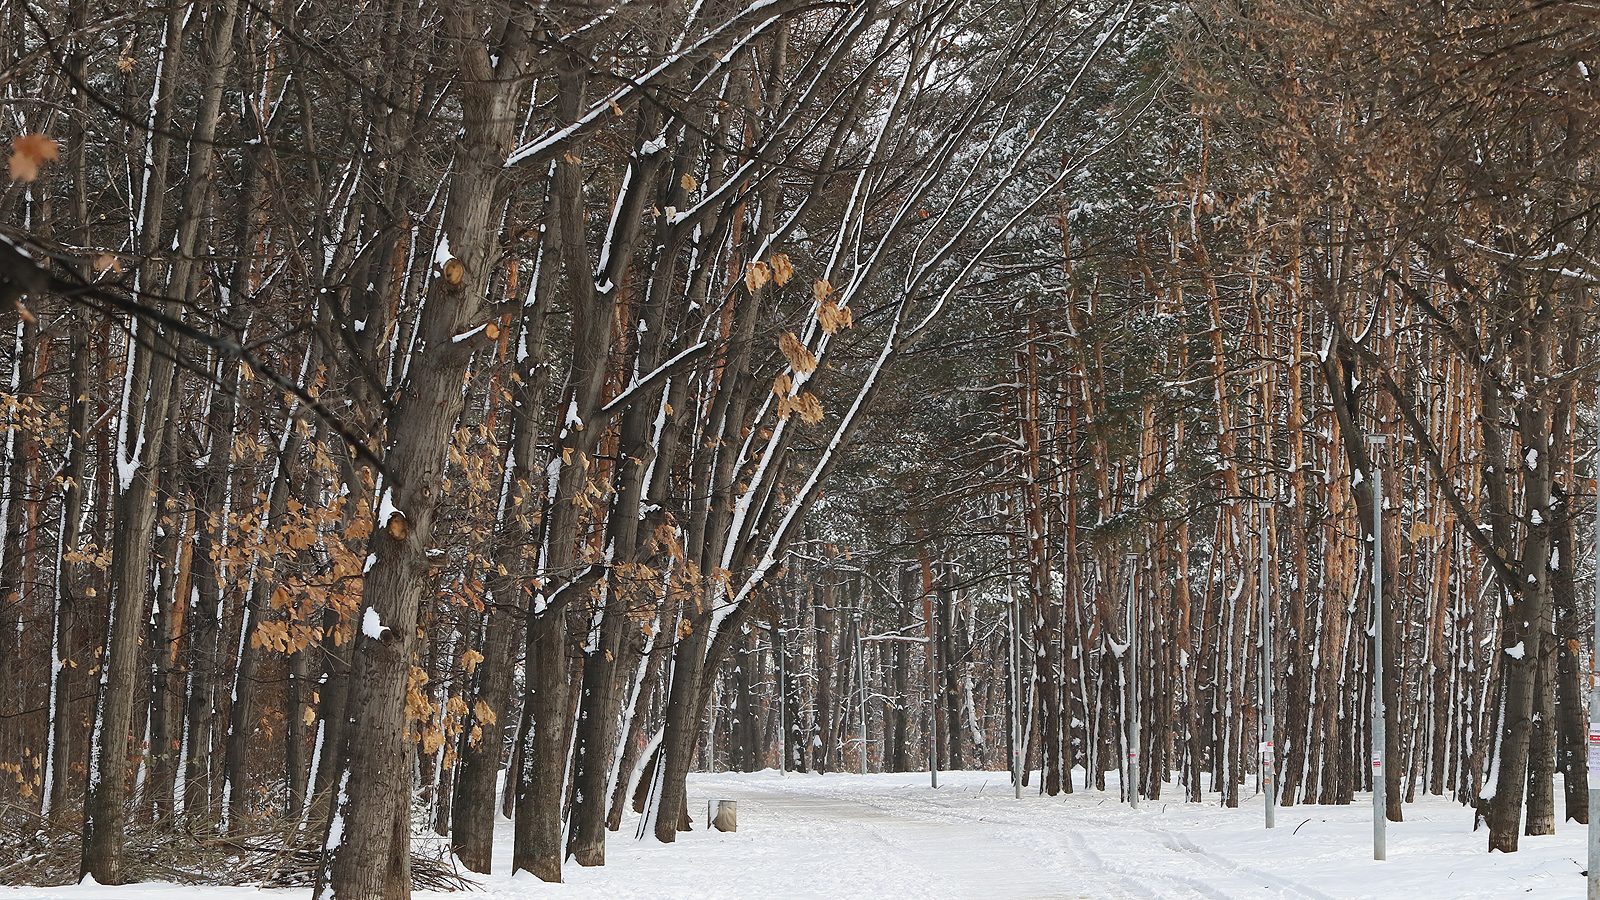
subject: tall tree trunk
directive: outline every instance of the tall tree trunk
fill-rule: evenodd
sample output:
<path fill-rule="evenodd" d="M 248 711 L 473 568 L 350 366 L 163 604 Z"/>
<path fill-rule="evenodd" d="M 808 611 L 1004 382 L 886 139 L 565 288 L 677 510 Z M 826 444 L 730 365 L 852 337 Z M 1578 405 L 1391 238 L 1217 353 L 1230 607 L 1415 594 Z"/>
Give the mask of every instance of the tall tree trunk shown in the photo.
<path fill-rule="evenodd" d="M 1589 778 L 1587 764 L 1587 733 L 1579 649 L 1585 637 L 1578 609 L 1574 574 L 1580 554 L 1575 541 L 1570 499 L 1563 498 L 1556 504 L 1552 553 L 1559 564 L 1552 564 L 1552 595 L 1555 606 L 1556 668 L 1555 724 L 1557 753 L 1556 768 L 1562 775 L 1564 794 L 1564 818 L 1582 824 L 1588 824 Z"/>
<path fill-rule="evenodd" d="M 238 660 L 232 683 L 233 700 L 229 707 L 225 742 L 225 806 L 230 832 L 241 832 L 251 823 L 247 763 L 258 716 L 261 650 L 255 638 L 257 628 L 266 613 L 270 593 L 276 583 L 276 561 L 262 559 L 249 587 L 239 643 Z M 288 432 L 279 453 L 269 492 L 266 526 L 273 533 L 284 529 L 293 478 L 293 462 L 299 455 L 303 435 L 292 420 L 285 425 Z"/>
<path fill-rule="evenodd" d="M 56 569 L 51 668 L 50 735 L 43 797 L 45 814 L 58 822 L 72 803 L 73 705 L 76 634 L 81 586 L 79 564 L 73 561 L 80 544 L 87 492 L 84 484 L 88 457 L 91 341 L 86 309 L 74 308 L 68 314 L 67 446 L 62 474 L 63 492 L 59 550 Z M 71 215 L 78 245 L 91 246 L 92 233 L 88 195 L 88 135 L 90 124 L 87 91 L 74 91 L 74 139 L 69 141 L 68 159 L 72 174 Z M 67 69 L 76 82 L 86 81 L 88 55 L 84 40 L 73 40 L 68 53 Z M 75 34 L 88 23 L 88 0 L 72 0 L 67 11 L 67 31 Z"/>
<path fill-rule="evenodd" d="M 831 573 L 824 569 L 820 600 L 812 603 L 814 633 L 816 642 L 816 668 L 813 699 L 813 724 L 811 744 L 813 770 L 825 775 L 831 767 L 832 747 L 835 742 L 832 724 L 834 665 L 834 645 L 833 636 L 836 625 L 835 588 Z M 930 640 L 927 652 L 934 653 L 934 646 Z"/>
<path fill-rule="evenodd" d="M 123 851 L 127 795 L 127 763 L 140 657 L 140 637 L 147 619 L 149 599 L 147 573 L 151 538 L 157 513 L 155 501 L 167 409 L 174 378 L 172 340 L 148 325 L 130 334 L 123 392 L 124 403 L 115 446 L 118 486 L 112 502 L 112 558 L 109 582 L 111 617 L 101 668 L 101 687 L 93 731 L 80 872 L 103 884 L 123 884 L 127 876 Z M 183 34 L 183 11 L 176 8 L 169 13 L 148 141 L 144 218 L 138 223 L 140 247 L 147 260 L 165 235 L 165 196 L 176 81 Z M 220 57 L 212 57 L 217 65 L 197 126 L 178 239 L 179 255 L 166 281 L 169 288 L 187 292 L 211 149 L 224 66 Z M 153 281 L 157 274 L 153 264 L 141 267 L 140 279 Z"/>
<path fill-rule="evenodd" d="M 887 750 L 885 754 L 886 770 L 893 772 L 907 772 L 910 764 L 907 749 L 909 717 L 909 693 L 910 661 L 905 639 L 891 641 L 891 662 L 893 689 L 891 702 L 887 705 L 889 720 L 886 724 Z M 916 599 L 915 569 L 903 566 L 898 573 L 897 636 L 903 636 L 910 629 L 911 621 L 908 611 Z"/>
<path fill-rule="evenodd" d="M 965 732 L 962 711 L 962 698 L 960 688 L 960 674 L 963 656 L 958 629 L 959 618 L 956 613 L 956 591 L 949 583 L 953 575 L 946 566 L 942 568 L 937 594 L 939 626 L 936 630 L 940 637 L 938 645 L 941 665 L 945 735 L 947 746 L 946 768 L 950 770 L 965 770 L 964 752 Z"/>
<path fill-rule="evenodd" d="M 589 267 L 582 161 L 570 152 L 552 166 L 551 216 L 563 247 L 564 289 L 573 317 L 574 352 L 560 408 L 566 411 L 552 457 L 551 490 L 544 499 L 540 567 L 541 594 L 536 596 L 528 614 L 528 684 L 518 786 L 513 868 L 552 882 L 561 881 L 562 827 L 570 730 L 577 708 L 567 697 L 570 669 L 567 634 L 568 604 L 584 596 L 603 575 L 599 562 L 582 556 L 579 537 L 590 505 L 585 497 L 597 473 L 594 458 L 609 421 L 602 399 L 611 369 L 613 337 L 619 300 L 650 196 L 654 195 L 655 174 L 663 163 L 662 154 L 640 155 L 631 160 L 615 205 L 616 228 L 608 232 L 600 256 L 606 263 L 598 274 Z M 563 121 L 576 121 L 584 108 L 588 74 L 576 59 L 563 65 L 556 106 Z M 585 812 L 585 838 L 603 842 L 602 817 Z M 585 754 L 606 764 L 590 773 L 601 780 L 608 776 L 611 747 Z M 605 790 L 603 786 L 584 795 L 602 815 Z M 614 620 L 610 634 L 618 649 L 627 625 Z M 603 697 L 614 720 L 619 701 Z M 595 724 L 610 729 L 607 742 L 614 739 L 616 726 Z"/>
<path fill-rule="evenodd" d="M 163 357 L 150 365 L 148 392 L 141 422 L 130 423 L 126 433 L 143 435 L 134 445 L 120 444 L 118 452 L 129 452 L 132 476 L 116 495 L 111 582 L 113 612 L 105 657 L 91 764 L 81 871 L 103 884 L 123 884 L 127 879 L 123 849 L 127 804 L 127 764 L 140 657 L 140 637 L 147 620 L 149 596 L 146 572 L 156 514 L 155 494 L 158 468 L 150 459 L 159 449 L 173 377 L 171 363 Z"/>
<path fill-rule="evenodd" d="M 1528 835 L 1554 834 L 1555 828 L 1554 775 L 1556 770 L 1555 689 L 1557 642 L 1551 633 L 1538 634 L 1536 645 L 1529 650 L 1534 656 L 1535 673 L 1533 719 L 1529 737 L 1529 752 L 1527 794 L 1524 833 Z"/>
<path fill-rule="evenodd" d="M 540 249 L 540 264 L 527 295 L 517 333 L 521 376 L 514 381 L 509 419 L 509 457 L 488 584 L 490 604 L 481 641 L 483 659 L 477 669 L 473 693 L 477 698 L 462 734 L 452 810 L 452 839 L 456 854 L 467 870 L 487 874 L 491 869 L 496 784 L 505 754 L 505 738 L 510 729 L 510 698 L 516 665 L 517 627 L 526 620 L 528 601 L 523 587 L 526 546 L 538 495 L 532 487 L 537 469 L 535 459 L 549 380 L 547 318 L 557 274 L 561 267 L 561 242 L 558 235 L 547 235 Z M 507 770 L 505 789 L 508 799 L 517 792 L 516 768 Z"/>
<path fill-rule="evenodd" d="M 325 878 L 339 900 L 393 900 L 410 896 L 409 810 L 413 751 L 406 699 L 421 604 L 431 565 L 428 558 L 451 439 L 464 402 L 463 388 L 473 353 L 490 340 L 486 299 L 505 196 L 503 180 L 521 93 L 516 86 L 527 64 L 531 35 L 521 19 L 481 22 L 474 7 L 455 7 L 444 15 L 462 76 L 463 140 L 449 179 L 451 189 L 441 228 L 453 258 L 442 261 L 417 327 L 421 345 L 411 360 L 399 408 L 388 423 L 387 472 L 372 543 L 373 562 L 364 579 L 362 610 L 346 706 L 349 719 L 348 762 L 339 809 L 325 844 L 332 856 Z M 493 47 L 483 38 L 486 27 L 495 29 Z"/>
<path fill-rule="evenodd" d="M 1521 445 L 1529 450 L 1523 461 L 1523 506 L 1530 518 L 1518 557 L 1529 582 L 1506 586 L 1508 601 L 1503 617 L 1502 653 L 1500 659 L 1502 690 L 1500 723 L 1497 736 L 1496 785 L 1488 804 L 1489 850 L 1517 851 L 1538 704 L 1540 667 L 1554 659 L 1541 653 L 1543 642 L 1553 629 L 1550 571 L 1552 476 L 1550 413 L 1537 399 L 1520 401 L 1515 409 Z M 1497 532 L 1510 528 L 1509 488 L 1497 462 L 1511 459 L 1502 443 L 1498 388 L 1484 379 L 1482 427 L 1486 460 L 1485 484 L 1490 486 Z M 1520 365 L 1529 381 L 1548 377 L 1548 332 L 1552 305 L 1548 297 L 1538 302 L 1518 348 Z M 1553 817 L 1553 806 L 1548 810 L 1528 810 L 1539 822 Z"/>
<path fill-rule="evenodd" d="M 666 248 L 655 261 L 642 303 L 637 304 L 636 346 L 632 368 L 634 375 L 623 389 L 638 395 L 623 413 L 617 437 L 612 504 L 606 530 L 612 543 L 611 568 L 606 579 L 597 643 L 584 657 L 579 699 L 580 708 L 573 754 L 573 799 L 566 852 L 581 866 L 604 865 L 607 804 L 613 775 L 625 695 L 646 643 L 638 621 L 640 610 L 661 601 L 660 569 L 644 564 L 651 554 L 646 545 L 656 537 L 650 530 L 659 517 L 644 515 L 647 495 L 652 508 L 661 509 L 665 483 L 650 484 L 656 466 L 668 466 L 676 446 L 662 445 L 672 404 L 663 405 L 663 390 L 634 391 L 640 377 L 660 365 L 666 332 L 664 317 L 667 295 L 675 290 L 672 261 L 677 257 L 676 231 L 664 223 L 667 232 L 659 237 Z M 669 206 L 688 202 L 681 182 L 668 181 L 662 198 Z M 656 166 L 644 165 L 630 172 L 630 186 L 634 177 L 653 180 Z M 658 127 L 656 116 L 645 116 L 642 134 Z"/>

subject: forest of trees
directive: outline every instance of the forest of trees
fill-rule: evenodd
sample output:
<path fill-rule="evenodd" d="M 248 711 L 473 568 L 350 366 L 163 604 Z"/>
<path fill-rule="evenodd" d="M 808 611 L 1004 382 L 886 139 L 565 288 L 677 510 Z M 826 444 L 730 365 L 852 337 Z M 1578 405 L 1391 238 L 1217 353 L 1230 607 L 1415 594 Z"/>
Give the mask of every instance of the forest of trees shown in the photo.
<path fill-rule="evenodd" d="M 7 0 L 0 54 L 10 172 L 0 203 L 0 684 L 0 848 L 0 882 L 257 878 L 260 868 L 179 867 L 149 847 L 271 848 L 272 878 L 341 898 L 408 897 L 430 832 L 471 872 L 489 872 L 495 821 L 514 820 L 514 869 L 559 882 L 565 862 L 602 866 L 610 831 L 669 841 L 695 823 L 685 787 L 693 770 L 899 771 L 1020 766 L 1029 787 L 1053 795 L 1127 769 L 1132 710 L 1140 721 L 1140 795 L 1239 805 L 1269 763 L 1281 804 L 1348 803 L 1373 780 L 1370 709 L 1381 699 L 1389 818 L 1419 792 L 1455 796 L 1498 851 L 1587 815 L 1586 737 L 1600 377 L 1600 29 L 1590 5 L 1570 0 L 1254 0 L 636 0 L 372 0 L 368 2 Z M 1372 622 L 1381 608 L 1383 677 L 1377 685 Z"/>

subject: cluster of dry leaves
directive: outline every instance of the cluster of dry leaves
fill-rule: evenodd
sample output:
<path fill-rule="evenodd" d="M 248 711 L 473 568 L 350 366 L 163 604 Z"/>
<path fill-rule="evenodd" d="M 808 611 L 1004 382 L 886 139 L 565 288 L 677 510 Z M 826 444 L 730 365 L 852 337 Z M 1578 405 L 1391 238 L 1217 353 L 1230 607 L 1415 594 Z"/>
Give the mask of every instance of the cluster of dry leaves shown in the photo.
<path fill-rule="evenodd" d="M 35 132 L 16 137 L 12 141 L 12 154 L 9 160 L 9 177 L 14 181 L 32 182 L 38 177 L 40 166 L 47 161 L 55 161 L 59 159 L 59 144 L 42 133 Z"/>
<path fill-rule="evenodd" d="M 795 379 L 787 372 L 775 379 L 772 392 L 778 397 L 780 419 L 797 412 L 803 421 L 813 425 L 822 421 L 825 412 L 818 398 L 808 391 L 795 391 Z M 834 288 L 827 279 L 819 279 L 812 285 L 818 323 L 827 334 L 834 334 L 853 325 L 853 315 L 850 308 L 838 306 Z M 794 276 L 794 267 L 786 254 L 774 254 L 770 260 L 751 262 L 745 272 L 745 285 L 753 294 L 771 282 L 781 287 Z M 779 348 L 793 372 L 808 375 L 817 369 L 818 362 L 815 355 L 793 331 L 785 331 L 778 340 Z"/>

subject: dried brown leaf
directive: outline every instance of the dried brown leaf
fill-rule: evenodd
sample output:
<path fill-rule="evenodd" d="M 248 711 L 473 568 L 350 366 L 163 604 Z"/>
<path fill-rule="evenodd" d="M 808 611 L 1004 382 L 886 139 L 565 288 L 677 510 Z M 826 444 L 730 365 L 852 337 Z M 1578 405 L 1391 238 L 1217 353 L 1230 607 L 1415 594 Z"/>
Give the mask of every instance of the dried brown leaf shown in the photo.
<path fill-rule="evenodd" d="M 746 271 L 745 280 L 748 289 L 752 294 L 767 284 L 771 279 L 771 269 L 766 263 L 758 261 L 750 264 Z"/>
<path fill-rule="evenodd" d="M 794 401 L 793 406 L 805 423 L 813 425 L 820 423 L 824 415 L 823 407 L 817 397 L 809 392 L 802 392 Z"/>
<path fill-rule="evenodd" d="M 59 160 L 59 144 L 42 133 L 34 132 L 14 138 L 12 142 L 13 152 L 9 162 L 10 177 L 14 180 L 31 182 L 37 178 L 40 165 L 47 161 Z"/>
<path fill-rule="evenodd" d="M 779 347 L 782 352 L 794 370 L 803 374 L 809 374 L 816 369 L 817 361 L 814 355 L 794 333 L 785 331 L 779 340 Z"/>
<path fill-rule="evenodd" d="M 842 329 L 853 327 L 853 313 L 848 307 L 840 308 L 831 296 L 818 307 L 817 318 L 823 329 L 833 335 Z"/>
<path fill-rule="evenodd" d="M 780 287 L 784 286 L 794 273 L 794 268 L 788 256 L 780 253 L 772 256 L 770 263 L 775 283 Z"/>

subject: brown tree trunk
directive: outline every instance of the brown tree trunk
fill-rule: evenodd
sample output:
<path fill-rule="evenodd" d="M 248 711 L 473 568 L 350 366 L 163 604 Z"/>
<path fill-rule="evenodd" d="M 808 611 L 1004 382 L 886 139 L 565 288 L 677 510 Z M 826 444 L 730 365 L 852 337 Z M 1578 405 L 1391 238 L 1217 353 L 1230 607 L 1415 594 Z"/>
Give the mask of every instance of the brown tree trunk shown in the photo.
<path fill-rule="evenodd" d="M 585 655 L 579 699 L 580 707 L 573 761 L 573 799 L 566 852 L 582 866 L 604 865 L 607 804 L 626 692 L 646 642 L 636 618 L 661 589 L 658 569 L 644 565 L 649 554 L 646 545 L 654 536 L 647 530 L 656 519 L 641 514 L 648 493 L 657 509 L 665 499 L 647 480 L 663 449 L 669 456 L 674 448 L 655 446 L 665 435 L 650 433 L 658 412 L 664 413 L 660 388 L 642 392 L 623 413 L 617 440 L 614 497 L 606 528 L 613 547 L 612 567 L 607 577 L 597 645 Z M 647 374 L 660 364 L 666 330 L 663 319 L 667 293 L 675 291 L 670 264 L 658 258 L 636 317 L 640 325 L 633 371 Z M 642 166 L 629 177 L 654 180 L 656 166 Z M 681 183 L 669 186 L 670 196 L 680 203 L 686 202 Z M 667 257 L 676 259 L 676 243 L 669 232 Z M 646 116 L 644 131 L 656 126 L 656 116 Z M 589 427 L 598 430 L 600 423 L 590 422 Z"/>
<path fill-rule="evenodd" d="M 645 669 L 640 678 L 630 718 L 629 728 L 622 741 L 622 756 L 616 768 L 617 777 L 605 823 L 606 830 L 616 831 L 620 828 L 623 811 L 628 798 L 629 782 L 644 750 L 647 718 L 660 677 L 662 664 L 670 650 L 671 643 L 662 637 L 661 628 L 670 627 L 674 617 L 672 609 L 664 607 L 657 621 L 650 648 L 645 657 Z M 648 777 L 641 774 L 641 783 Z"/>
<path fill-rule="evenodd" d="M 1556 671 L 1555 723 L 1557 755 L 1556 768 L 1562 774 L 1564 793 L 1564 818 L 1582 824 L 1588 824 L 1589 778 L 1587 764 L 1587 727 L 1579 650 L 1585 637 L 1578 611 L 1574 573 L 1580 552 L 1575 545 L 1569 500 L 1563 499 L 1556 506 L 1554 553 L 1560 561 L 1552 573 L 1552 594 L 1555 605 Z"/>
<path fill-rule="evenodd" d="M 463 388 L 473 353 L 488 337 L 486 295 L 495 258 L 499 219 L 504 205 L 504 161 L 511 148 L 521 91 L 517 86 L 529 53 L 528 23 L 515 19 L 481 22 L 474 7 L 454 7 L 444 21 L 458 53 L 464 133 L 442 226 L 455 258 L 442 262 L 418 325 L 421 348 L 412 358 L 400 405 L 388 424 L 387 472 L 372 542 L 373 564 L 364 579 L 362 610 L 346 704 L 350 734 L 343 797 L 326 844 L 333 857 L 325 876 L 339 900 L 393 900 L 410 896 L 409 814 L 413 744 L 405 701 L 422 598 L 432 566 L 428 559 L 452 434 L 464 402 Z M 485 27 L 495 28 L 497 59 L 484 38 Z"/>
<path fill-rule="evenodd" d="M 127 879 L 123 850 L 126 821 L 127 761 L 140 655 L 139 641 L 148 615 L 147 568 L 156 513 L 155 502 L 161 444 L 172 383 L 171 344 L 148 324 L 131 336 L 126 364 L 125 406 L 115 449 L 119 483 L 112 501 L 112 561 L 108 581 L 111 609 L 110 626 L 101 663 L 103 676 L 92 736 L 81 870 L 103 884 L 121 884 Z M 166 173 L 172 145 L 166 131 L 172 121 L 176 75 L 181 52 L 183 11 L 175 9 L 168 15 L 161 79 L 155 86 L 155 128 L 151 132 L 140 246 L 147 258 L 164 236 Z M 173 274 L 166 283 L 181 290 L 187 288 L 187 279 Z M 212 123 L 201 122 L 198 137 L 214 135 Z M 203 166 L 195 166 L 191 187 L 203 181 Z M 197 221 L 199 210 L 186 203 L 185 216 Z M 204 162 L 209 153 L 209 142 L 195 154 Z M 143 274 L 155 279 L 155 266 L 147 263 Z M 193 253 L 193 240 L 179 249 Z M 186 269 L 181 258 L 174 268 Z"/>
<path fill-rule="evenodd" d="M 548 378 L 547 316 L 562 255 L 559 238 L 548 237 L 541 249 L 541 262 L 518 328 L 527 353 L 521 375 L 513 384 L 508 441 L 511 456 L 491 572 L 487 580 L 491 604 L 480 643 L 484 657 L 477 669 L 473 693 L 477 698 L 461 738 L 452 812 L 452 839 L 456 855 L 469 871 L 487 874 L 491 869 L 496 785 L 505 755 L 505 738 L 510 730 L 510 700 L 518 646 L 516 628 L 525 622 L 528 602 L 524 588 L 524 553 L 536 505 L 535 462 Z M 517 792 L 516 768 L 508 768 L 504 788 L 508 800 Z M 486 715 L 479 716 L 477 703 L 482 703 Z"/>
<path fill-rule="evenodd" d="M 950 585 L 951 573 L 947 566 L 942 568 L 936 595 L 938 626 L 936 630 L 942 680 L 942 704 L 944 711 L 944 727 L 942 735 L 947 745 L 946 770 L 965 770 L 964 754 L 965 730 L 962 714 L 962 699 L 960 687 L 960 674 L 962 667 L 956 592 Z"/>
<path fill-rule="evenodd" d="M 893 772 L 905 772 L 909 770 L 909 759 L 907 745 L 909 719 L 908 708 L 910 689 L 910 661 L 905 640 L 894 640 L 891 645 L 891 676 L 893 680 L 893 697 L 887 708 L 886 736 L 889 743 L 885 757 L 887 770 Z M 899 573 L 898 634 L 905 635 L 909 629 L 911 622 L 908 612 L 916 598 L 915 570 L 905 566 Z"/>
<path fill-rule="evenodd" d="M 1533 721 L 1529 737 L 1528 786 L 1524 832 L 1527 836 L 1553 834 L 1555 829 L 1554 774 L 1556 770 L 1555 685 L 1557 642 L 1553 635 L 1545 633 L 1538 636 L 1536 647 L 1529 649 L 1534 655 L 1535 675 Z"/>
<path fill-rule="evenodd" d="M 1553 769 L 1553 758 L 1533 760 L 1531 752 L 1540 695 L 1539 670 L 1545 661 L 1554 662 L 1540 651 L 1552 627 L 1550 571 L 1550 508 L 1553 497 L 1550 414 L 1538 401 L 1519 403 L 1516 413 L 1522 447 L 1544 448 L 1545 452 L 1528 454 L 1522 475 L 1524 508 L 1541 519 L 1527 524 L 1520 560 L 1529 582 L 1506 586 L 1509 601 L 1503 615 L 1502 692 L 1500 724 L 1497 737 L 1496 784 L 1487 812 L 1490 851 L 1516 852 L 1524 804 L 1524 789 L 1532 772 L 1548 778 L 1539 768 Z M 1497 534 L 1510 528 L 1510 504 L 1501 461 L 1512 459 L 1503 446 L 1498 388 L 1484 380 L 1484 405 L 1481 419 L 1486 460 L 1485 483 L 1490 486 Z M 1529 378 L 1548 377 L 1547 331 L 1551 314 L 1549 300 L 1542 300 L 1530 321 L 1519 362 Z M 1537 813 L 1538 819 L 1553 818 L 1553 807 Z"/>
<path fill-rule="evenodd" d="M 822 575 L 821 595 L 812 605 L 816 646 L 816 670 L 813 700 L 813 721 L 811 747 L 813 770 L 824 775 L 830 770 L 833 757 L 832 748 L 835 741 L 831 714 L 833 709 L 832 688 L 834 677 L 834 633 L 836 625 L 835 588 L 831 572 L 824 569 Z M 930 654 L 934 653 L 935 647 L 931 642 L 927 647 Z"/>

